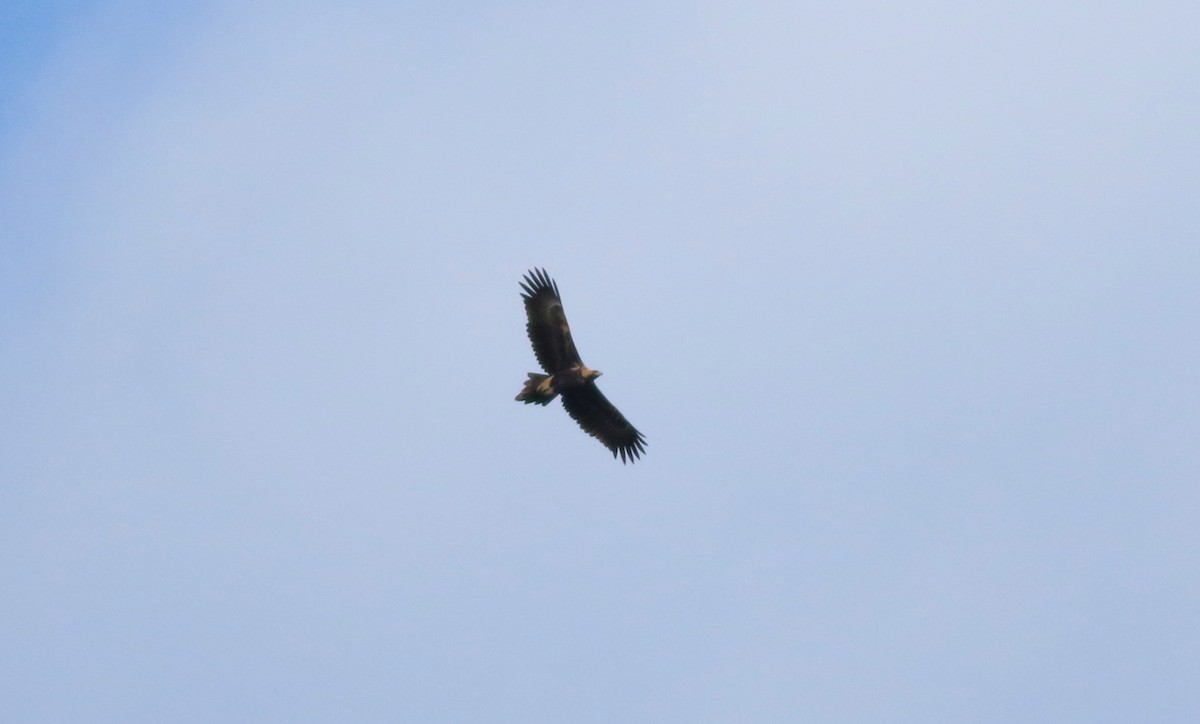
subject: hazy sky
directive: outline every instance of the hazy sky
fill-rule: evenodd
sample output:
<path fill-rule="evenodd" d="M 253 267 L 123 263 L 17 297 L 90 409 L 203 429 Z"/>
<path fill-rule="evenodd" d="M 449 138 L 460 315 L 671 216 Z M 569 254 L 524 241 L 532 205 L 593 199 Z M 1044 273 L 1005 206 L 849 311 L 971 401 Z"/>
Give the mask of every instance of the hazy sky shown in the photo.
<path fill-rule="evenodd" d="M 9 3 L 0 42 L 0 717 L 12 722 L 793 722 L 1200 722 L 1200 6 L 1193 2 L 497 3 L 166 3 L 135 1 Z M 533 361 L 517 281 L 533 265 L 557 278 L 583 359 L 606 373 L 599 386 L 649 438 L 644 459 L 624 467 L 555 406 L 538 410 L 512 401 Z"/>

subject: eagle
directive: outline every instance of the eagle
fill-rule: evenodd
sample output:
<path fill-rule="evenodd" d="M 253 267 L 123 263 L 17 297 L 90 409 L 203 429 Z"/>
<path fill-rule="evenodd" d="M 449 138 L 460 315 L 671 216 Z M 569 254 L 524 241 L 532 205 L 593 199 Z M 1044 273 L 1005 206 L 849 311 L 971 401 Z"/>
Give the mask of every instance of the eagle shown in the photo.
<path fill-rule="evenodd" d="M 528 272 L 520 284 L 527 318 L 527 332 L 538 362 L 546 374 L 531 372 L 515 400 L 530 404 L 548 405 L 556 396 L 561 396 L 564 408 L 586 433 L 596 438 L 625 463 L 634 461 L 645 451 L 646 439 L 598 389 L 594 381 L 603 374 L 584 365 L 572 339 L 557 285 L 543 269 L 536 268 Z"/>

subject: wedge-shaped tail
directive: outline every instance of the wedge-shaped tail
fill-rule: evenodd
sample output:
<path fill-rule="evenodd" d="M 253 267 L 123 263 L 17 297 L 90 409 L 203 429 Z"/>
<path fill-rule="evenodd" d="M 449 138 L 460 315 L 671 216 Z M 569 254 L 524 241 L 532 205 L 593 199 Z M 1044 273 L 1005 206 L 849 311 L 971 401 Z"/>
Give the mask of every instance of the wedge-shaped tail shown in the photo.
<path fill-rule="evenodd" d="M 526 404 L 539 404 L 544 406 L 550 403 L 558 394 L 554 388 L 552 376 L 538 373 L 529 373 L 523 388 L 515 399 Z"/>

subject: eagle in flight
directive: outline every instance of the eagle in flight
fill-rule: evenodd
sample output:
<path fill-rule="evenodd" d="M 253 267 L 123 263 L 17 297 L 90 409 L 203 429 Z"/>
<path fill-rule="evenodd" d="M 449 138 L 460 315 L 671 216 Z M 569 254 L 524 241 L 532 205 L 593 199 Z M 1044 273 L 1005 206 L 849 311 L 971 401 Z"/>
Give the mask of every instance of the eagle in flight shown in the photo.
<path fill-rule="evenodd" d="M 602 373 L 584 365 L 572 339 L 557 286 L 544 269 L 532 269 L 520 284 L 527 317 L 527 331 L 537 360 L 547 374 L 529 373 L 523 388 L 515 399 L 530 404 L 548 405 L 556 396 L 561 396 L 564 408 L 584 431 L 596 438 L 625 463 L 635 461 L 645 450 L 646 439 L 597 388 L 595 381 Z"/>

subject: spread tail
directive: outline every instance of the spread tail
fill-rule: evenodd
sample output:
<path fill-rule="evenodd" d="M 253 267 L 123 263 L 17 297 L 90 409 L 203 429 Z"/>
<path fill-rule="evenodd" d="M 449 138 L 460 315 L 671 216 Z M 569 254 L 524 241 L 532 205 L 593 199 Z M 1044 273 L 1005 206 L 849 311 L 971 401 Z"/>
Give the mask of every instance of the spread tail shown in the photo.
<path fill-rule="evenodd" d="M 549 375 L 534 373 L 529 373 L 528 380 L 524 383 L 524 387 L 515 399 L 526 404 L 533 404 L 548 405 L 557 395 L 557 391 L 553 387 L 553 378 Z"/>

